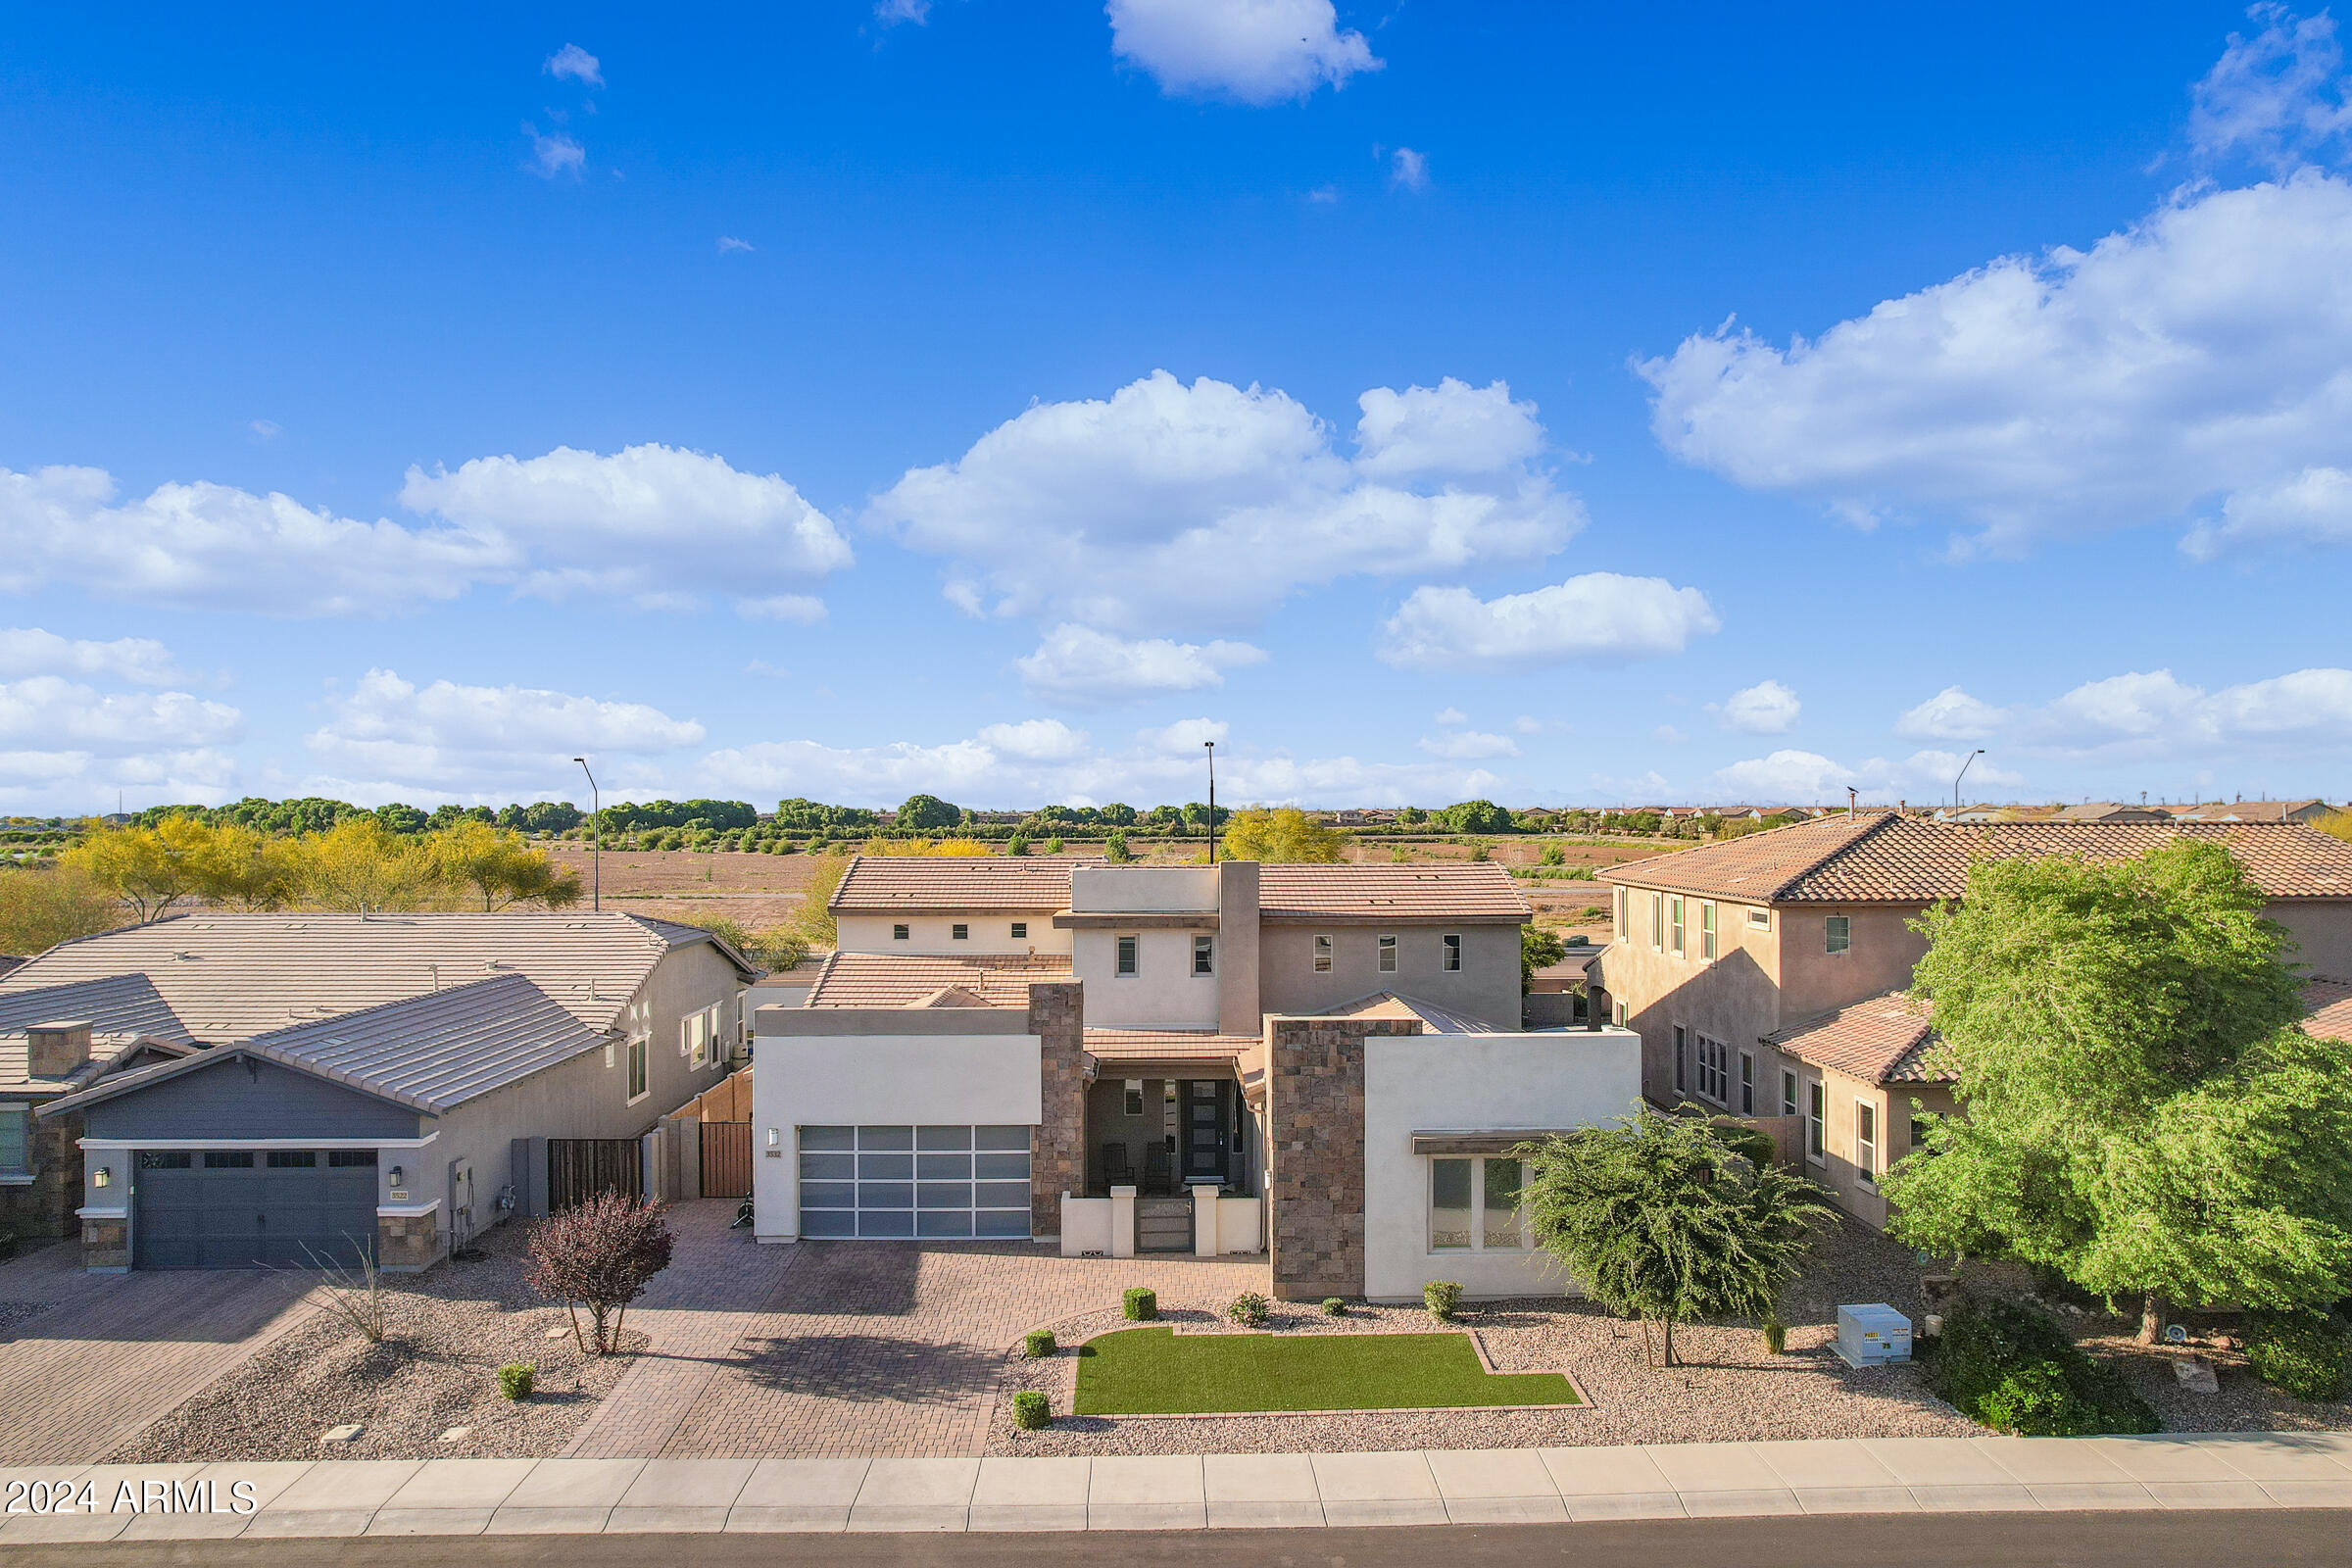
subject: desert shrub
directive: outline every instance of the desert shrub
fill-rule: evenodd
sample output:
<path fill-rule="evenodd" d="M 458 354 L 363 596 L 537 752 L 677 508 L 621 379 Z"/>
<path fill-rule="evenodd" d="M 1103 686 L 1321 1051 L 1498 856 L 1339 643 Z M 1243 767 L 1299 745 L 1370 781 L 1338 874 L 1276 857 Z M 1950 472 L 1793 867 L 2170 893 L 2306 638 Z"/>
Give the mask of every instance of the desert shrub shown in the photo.
<path fill-rule="evenodd" d="M 1054 1354 L 1057 1347 L 1054 1335 L 1050 1330 L 1037 1330 L 1025 1334 L 1023 1342 L 1025 1352 L 1031 1358 L 1046 1358 Z"/>
<path fill-rule="evenodd" d="M 1762 1327 L 1763 1336 L 1768 1353 L 1778 1355 L 1786 1353 L 1787 1325 L 1777 1318 L 1767 1318 Z"/>
<path fill-rule="evenodd" d="M 1142 1287 L 1131 1287 L 1124 1291 L 1122 1298 L 1122 1311 L 1125 1318 L 1132 1321 L 1148 1321 L 1156 1318 L 1156 1295 L 1152 1289 Z"/>
<path fill-rule="evenodd" d="M 1425 1284 L 1423 1294 L 1425 1306 L 1431 1316 L 1442 1322 L 1452 1321 L 1458 1309 L 1463 1288 L 1458 1282 L 1445 1281 L 1433 1281 Z"/>
<path fill-rule="evenodd" d="M 1338 1317 L 1346 1315 L 1347 1307 L 1343 1298 L 1337 1297 L 1325 1298 L 1321 1303 L 1322 1310 L 1327 1316 Z"/>
<path fill-rule="evenodd" d="M 610 1192 L 550 1215 L 534 1224 L 527 1242 L 528 1285 L 549 1298 L 564 1300 L 584 1352 L 604 1355 L 616 1348 L 627 1304 L 638 1298 L 652 1278 L 668 1264 L 674 1240 L 663 1219 L 664 1206 Z M 594 1338 L 582 1333 L 575 1303 L 588 1308 Z"/>
<path fill-rule="evenodd" d="M 1246 1292 L 1233 1298 L 1226 1310 L 1226 1316 L 1236 1325 L 1252 1328 L 1262 1326 L 1267 1317 L 1269 1304 L 1266 1296 L 1253 1292 Z"/>
<path fill-rule="evenodd" d="M 2339 1327 L 2328 1319 L 2311 1313 L 2265 1313 L 2248 1321 L 2245 1337 L 2245 1353 L 2250 1366 L 2265 1384 L 2306 1401 L 2333 1400 L 2342 1395 L 2347 1367 L 2347 1341 Z"/>
<path fill-rule="evenodd" d="M 497 1374 L 499 1390 L 503 1397 L 511 1401 L 518 1401 L 532 1395 L 535 1383 L 535 1365 L 527 1363 L 512 1363 L 500 1367 Z"/>
<path fill-rule="evenodd" d="M 1961 1411 L 1996 1430 L 2025 1436 L 2079 1436 L 2158 1431 L 2156 1412 L 2112 1370 L 2090 1360 L 2047 1314 L 2009 1301 L 1962 1301 L 1947 1315 L 1935 1356 L 1936 1393 Z"/>
<path fill-rule="evenodd" d="M 1013 1414 L 1015 1426 L 1020 1430 L 1033 1431 L 1045 1428 L 1051 1421 L 1051 1406 L 1049 1397 L 1045 1393 L 1037 1391 L 1020 1391 L 1013 1396 Z"/>

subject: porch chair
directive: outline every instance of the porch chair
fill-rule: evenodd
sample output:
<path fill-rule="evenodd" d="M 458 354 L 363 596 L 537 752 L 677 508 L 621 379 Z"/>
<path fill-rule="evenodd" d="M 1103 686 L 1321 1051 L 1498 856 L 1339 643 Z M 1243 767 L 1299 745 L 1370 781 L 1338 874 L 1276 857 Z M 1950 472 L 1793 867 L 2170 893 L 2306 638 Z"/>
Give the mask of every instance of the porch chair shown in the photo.
<path fill-rule="evenodd" d="M 1142 1192 L 1148 1196 L 1170 1196 L 1173 1192 L 1172 1165 L 1169 1152 L 1162 1144 L 1154 1143 L 1147 1146 L 1145 1152 L 1145 1170 Z"/>
<path fill-rule="evenodd" d="M 1101 1161 L 1104 1190 L 1114 1185 L 1132 1184 L 1135 1179 L 1130 1160 L 1128 1146 L 1123 1142 L 1105 1142 L 1102 1147 Z"/>

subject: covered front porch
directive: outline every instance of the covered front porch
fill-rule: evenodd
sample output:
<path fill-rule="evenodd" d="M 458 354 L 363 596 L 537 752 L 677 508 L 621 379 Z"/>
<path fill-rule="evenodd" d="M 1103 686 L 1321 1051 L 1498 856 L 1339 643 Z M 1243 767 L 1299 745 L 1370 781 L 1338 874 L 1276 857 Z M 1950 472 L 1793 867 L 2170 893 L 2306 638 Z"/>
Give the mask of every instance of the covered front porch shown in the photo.
<path fill-rule="evenodd" d="M 1062 1230 L 1064 1253 L 1126 1256 L 1141 1252 L 1251 1253 L 1263 1250 L 1262 1179 L 1264 1162 L 1262 1045 L 1256 1038 L 1200 1032 L 1088 1029 L 1085 1038 L 1089 1063 L 1083 1093 L 1084 1186 L 1064 1200 Z"/>

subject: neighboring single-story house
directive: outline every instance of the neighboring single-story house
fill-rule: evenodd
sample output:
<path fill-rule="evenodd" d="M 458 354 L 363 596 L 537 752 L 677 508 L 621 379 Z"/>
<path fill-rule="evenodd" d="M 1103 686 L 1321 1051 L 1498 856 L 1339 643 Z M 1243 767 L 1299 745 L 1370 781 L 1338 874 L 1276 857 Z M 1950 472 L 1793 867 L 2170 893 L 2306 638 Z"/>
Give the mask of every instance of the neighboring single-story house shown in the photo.
<path fill-rule="evenodd" d="M 315 1254 L 350 1258 L 370 1250 L 387 1269 L 420 1269 L 547 1188 L 545 1140 L 633 1140 L 723 1076 L 755 967 L 710 932 L 626 913 L 190 914 L 62 945 L 0 980 L 0 1029 L 13 1012 L 89 1018 L 82 1040 L 109 1042 L 36 1115 L 79 1146 L 74 1191 L 86 1264 L 94 1269 L 303 1265 Z M 37 1066 L 64 1067 L 74 1048 L 48 1045 Z M 98 993 L 111 986 L 122 1007 L 108 1013 Z"/>
<path fill-rule="evenodd" d="M 1531 1244 L 1518 1203 L 1518 1143 L 1630 1114 L 1639 1101 L 1638 1037 L 1620 1028 L 1522 1030 L 1518 933 L 1530 910 L 1504 870 L 1493 864 L 1134 866 L 907 858 L 856 860 L 831 902 L 843 937 L 802 1007 L 761 1007 L 755 1016 L 755 1204 L 760 1239 L 1055 1239 L 1066 1251 L 1268 1251 L 1278 1295 L 1413 1299 L 1430 1279 L 1453 1279 L 1484 1298 L 1559 1289 L 1565 1282 Z"/>

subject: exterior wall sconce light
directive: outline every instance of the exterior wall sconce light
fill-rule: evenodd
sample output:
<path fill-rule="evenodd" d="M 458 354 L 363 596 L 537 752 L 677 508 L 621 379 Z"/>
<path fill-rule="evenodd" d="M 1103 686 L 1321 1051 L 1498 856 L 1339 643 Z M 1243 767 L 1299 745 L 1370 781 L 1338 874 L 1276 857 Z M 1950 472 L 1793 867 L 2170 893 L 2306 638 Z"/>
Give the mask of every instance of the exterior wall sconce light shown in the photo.
<path fill-rule="evenodd" d="M 110 1187 L 113 1177 L 111 1166 L 102 1164 L 96 1168 L 93 1179 L 95 1188 L 102 1189 Z"/>

